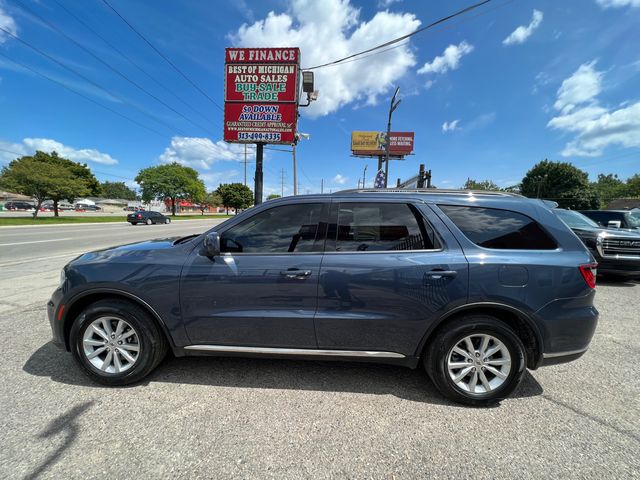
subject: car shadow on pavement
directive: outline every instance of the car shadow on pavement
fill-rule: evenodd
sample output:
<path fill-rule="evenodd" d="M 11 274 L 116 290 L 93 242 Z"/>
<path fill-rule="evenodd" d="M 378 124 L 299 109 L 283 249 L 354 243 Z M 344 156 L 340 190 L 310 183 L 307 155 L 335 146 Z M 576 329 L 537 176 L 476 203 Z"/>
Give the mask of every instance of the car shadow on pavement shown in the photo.
<path fill-rule="evenodd" d="M 440 394 L 421 367 L 415 370 L 396 366 L 368 363 L 327 361 L 226 357 L 188 357 L 176 358 L 169 355 L 145 381 L 136 385 L 146 385 L 150 382 L 157 382 L 243 388 L 280 389 L 360 393 L 378 395 L 392 395 L 406 400 L 444 405 L 455 405 Z M 50 377 L 53 381 L 73 385 L 106 388 L 90 380 L 75 363 L 69 353 L 62 351 L 50 342 L 34 352 L 24 365 L 23 370 L 32 375 Z M 541 395 L 544 389 L 527 370 L 520 385 L 511 397 L 529 397 Z"/>

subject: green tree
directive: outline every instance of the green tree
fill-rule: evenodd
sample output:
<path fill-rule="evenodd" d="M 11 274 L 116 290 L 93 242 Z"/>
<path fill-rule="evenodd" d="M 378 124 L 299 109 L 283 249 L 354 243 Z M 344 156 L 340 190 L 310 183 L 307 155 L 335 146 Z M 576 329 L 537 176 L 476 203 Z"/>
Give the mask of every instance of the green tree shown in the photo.
<path fill-rule="evenodd" d="M 592 183 L 591 185 L 598 194 L 603 202 L 606 204 L 616 198 L 624 197 L 626 194 L 627 187 L 623 181 L 618 178 L 617 174 L 598 174 L 598 178 L 597 181 Z"/>
<path fill-rule="evenodd" d="M 468 178 L 463 187 L 464 189 L 469 190 L 484 190 L 497 191 L 501 189 L 492 181 L 487 179 L 479 182 L 473 179 Z"/>
<path fill-rule="evenodd" d="M 229 184 L 221 184 L 215 192 L 221 197 L 223 205 L 228 208 L 230 207 L 236 209 L 236 211 L 247 208 L 253 204 L 254 199 L 252 189 L 241 183 L 233 183 Z"/>
<path fill-rule="evenodd" d="M 171 207 L 172 215 L 176 216 L 176 202 L 179 200 L 190 200 L 196 203 L 204 198 L 206 190 L 203 182 L 199 179 L 197 171 L 174 162 L 173 163 L 150 167 L 140 170 L 135 180 L 140 186 L 142 193 L 142 199 L 147 202 L 156 199 L 160 200 L 169 199 L 171 203 Z"/>
<path fill-rule="evenodd" d="M 136 200 L 137 196 L 135 190 L 129 187 L 123 182 L 115 182 L 105 181 L 100 183 L 101 192 L 100 194 L 105 198 L 119 199 L 130 200 Z"/>
<path fill-rule="evenodd" d="M 67 200 L 72 203 L 77 197 L 89 195 L 98 195 L 100 192 L 100 184 L 86 164 L 81 164 L 59 156 L 55 151 L 49 154 L 39 151 L 37 151 L 34 156 L 37 160 L 60 166 L 67 169 L 70 181 L 62 183 L 53 191 L 49 197 L 53 202 L 54 210 L 54 216 L 59 216 L 58 204 L 62 200 Z"/>
<path fill-rule="evenodd" d="M 222 205 L 222 200 L 220 196 L 215 192 L 207 192 L 204 198 L 200 201 L 199 205 L 200 205 L 201 214 L 204 215 L 204 211 L 209 208 L 216 206 Z"/>
<path fill-rule="evenodd" d="M 628 178 L 626 182 L 625 195 L 632 197 L 640 197 L 640 174 L 634 174 L 633 176 Z"/>
<path fill-rule="evenodd" d="M 36 152 L 35 156 L 24 156 L 11 162 L 3 168 L 0 177 L 0 186 L 8 190 L 33 197 L 36 201 L 36 207 L 33 217 L 35 219 L 43 202 L 48 199 L 62 198 L 69 198 L 80 192 L 81 196 L 90 190 L 85 180 L 74 177 L 74 171 L 62 162 L 50 161 L 43 152 Z"/>
<path fill-rule="evenodd" d="M 555 201 L 563 208 L 580 209 L 596 209 L 600 207 L 600 199 L 597 192 L 591 186 L 588 179 L 588 174 L 567 162 L 555 162 L 544 159 L 527 172 L 521 183 L 521 193 L 527 197 L 536 198 L 543 198 Z"/>
<path fill-rule="evenodd" d="M 281 198 L 281 195 L 275 194 L 271 194 L 267 196 L 267 200 L 271 200 Z"/>

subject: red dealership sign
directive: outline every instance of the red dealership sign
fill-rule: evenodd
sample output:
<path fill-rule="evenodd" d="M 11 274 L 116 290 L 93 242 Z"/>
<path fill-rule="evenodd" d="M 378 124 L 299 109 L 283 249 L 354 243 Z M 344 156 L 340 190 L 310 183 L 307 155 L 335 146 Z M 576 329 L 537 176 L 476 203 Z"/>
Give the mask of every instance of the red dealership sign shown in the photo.
<path fill-rule="evenodd" d="M 271 104 L 243 103 L 225 103 L 225 127 L 224 140 L 228 142 L 257 143 L 276 143 L 291 144 L 295 142 L 295 128 L 297 117 L 297 105 L 293 103 Z"/>
<path fill-rule="evenodd" d="M 228 142 L 255 143 L 279 143 L 290 144 L 295 142 L 295 137 L 297 118 L 297 109 L 298 77 L 300 53 L 298 48 L 226 48 L 225 79 L 224 140 Z"/>

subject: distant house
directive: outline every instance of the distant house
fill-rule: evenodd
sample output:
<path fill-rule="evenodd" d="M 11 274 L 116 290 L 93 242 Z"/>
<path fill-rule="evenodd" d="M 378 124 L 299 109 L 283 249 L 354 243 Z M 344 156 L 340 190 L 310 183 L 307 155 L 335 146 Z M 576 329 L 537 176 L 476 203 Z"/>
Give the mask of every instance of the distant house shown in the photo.
<path fill-rule="evenodd" d="M 630 210 L 636 208 L 640 208 L 640 198 L 623 198 L 613 200 L 606 205 L 606 210 Z"/>

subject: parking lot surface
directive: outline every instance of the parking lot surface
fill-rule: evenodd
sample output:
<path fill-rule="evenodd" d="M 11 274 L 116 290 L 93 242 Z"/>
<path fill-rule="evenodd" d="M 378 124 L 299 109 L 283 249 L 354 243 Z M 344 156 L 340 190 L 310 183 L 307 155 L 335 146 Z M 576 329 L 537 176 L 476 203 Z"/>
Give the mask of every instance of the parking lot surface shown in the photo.
<path fill-rule="evenodd" d="M 59 268 L 81 251 L 160 236 L 196 233 L 210 227 L 211 221 L 142 227 L 116 225 L 52 227 L 26 238 L 27 229 L 0 229 L 0 244 L 24 242 L 13 250 L 0 246 L 0 287 L 5 294 L 0 307 L 0 380 L 0 474 L 4 478 L 381 478 L 638 478 L 640 470 L 640 387 L 637 370 L 640 353 L 640 282 L 603 281 L 599 283 L 596 304 L 602 316 L 590 350 L 579 361 L 529 372 L 515 395 L 493 408 L 477 410 L 445 402 L 422 371 L 368 364 L 229 358 L 167 358 L 145 383 L 126 388 L 110 389 L 92 384 L 76 367 L 70 355 L 51 345 L 44 304 L 57 283 Z M 73 241 L 30 243 L 42 239 L 71 237 Z"/>

